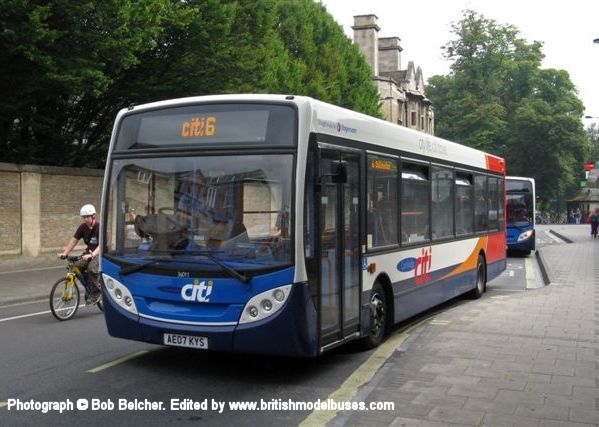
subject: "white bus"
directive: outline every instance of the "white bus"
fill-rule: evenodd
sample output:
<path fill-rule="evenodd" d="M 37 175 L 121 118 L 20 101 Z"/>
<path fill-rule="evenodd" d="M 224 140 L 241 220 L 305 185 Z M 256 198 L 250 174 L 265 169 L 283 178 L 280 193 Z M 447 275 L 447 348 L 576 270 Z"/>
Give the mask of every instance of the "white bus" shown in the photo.
<path fill-rule="evenodd" d="M 160 344 L 225 351 L 313 357 L 347 342 L 358 340 L 366 347 L 378 346 L 391 325 L 464 293 L 480 298 L 488 281 L 504 271 L 506 245 L 504 207 L 505 162 L 499 157 L 306 97 L 278 95 L 224 95 L 178 99 L 131 107 L 118 113 L 110 146 L 103 191 L 102 230 L 102 286 L 108 330 L 114 336 Z"/>

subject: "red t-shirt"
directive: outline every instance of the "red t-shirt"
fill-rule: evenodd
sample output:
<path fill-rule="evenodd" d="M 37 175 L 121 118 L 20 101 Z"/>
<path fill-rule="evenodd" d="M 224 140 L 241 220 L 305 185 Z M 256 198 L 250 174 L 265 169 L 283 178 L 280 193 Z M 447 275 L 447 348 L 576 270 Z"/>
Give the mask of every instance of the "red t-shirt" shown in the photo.
<path fill-rule="evenodd" d="M 99 243 L 99 223 L 96 221 L 91 229 L 84 223 L 79 226 L 75 233 L 73 237 L 78 240 L 83 238 L 84 242 L 87 246 L 87 251 L 90 253 L 98 247 Z"/>

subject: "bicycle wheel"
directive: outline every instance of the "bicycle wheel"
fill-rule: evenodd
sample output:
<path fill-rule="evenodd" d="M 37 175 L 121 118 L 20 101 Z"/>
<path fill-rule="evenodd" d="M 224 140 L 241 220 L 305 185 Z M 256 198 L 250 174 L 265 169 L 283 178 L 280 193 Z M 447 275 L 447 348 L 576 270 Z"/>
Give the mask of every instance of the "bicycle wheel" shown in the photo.
<path fill-rule="evenodd" d="M 50 295 L 50 306 L 52 314 L 57 320 L 62 321 L 71 319 L 76 313 L 79 305 L 80 297 L 80 293 L 78 287 L 70 284 L 68 278 L 61 278 L 53 286 Z"/>

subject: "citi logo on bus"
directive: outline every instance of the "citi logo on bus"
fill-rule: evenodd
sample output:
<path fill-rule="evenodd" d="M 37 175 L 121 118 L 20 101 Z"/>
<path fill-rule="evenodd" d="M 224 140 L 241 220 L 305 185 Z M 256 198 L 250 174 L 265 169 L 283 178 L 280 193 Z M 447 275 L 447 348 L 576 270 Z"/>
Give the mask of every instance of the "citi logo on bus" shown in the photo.
<path fill-rule="evenodd" d="M 209 298 L 211 294 L 213 286 L 213 282 L 211 281 L 206 282 L 204 281 L 194 280 L 194 284 L 187 284 L 181 288 L 181 296 L 183 300 L 188 301 L 209 302 Z"/>
<path fill-rule="evenodd" d="M 195 117 L 190 120 L 192 121 L 183 122 L 181 125 L 181 137 L 184 138 L 211 136 L 214 136 L 216 133 L 216 117 L 210 116 L 206 117 Z"/>
<path fill-rule="evenodd" d="M 397 269 L 402 272 L 414 271 L 414 277 L 416 285 L 420 285 L 429 282 L 431 279 L 430 273 L 432 262 L 432 247 L 431 247 L 421 249 L 421 255 L 418 257 L 411 257 L 402 259 L 397 265 Z"/>

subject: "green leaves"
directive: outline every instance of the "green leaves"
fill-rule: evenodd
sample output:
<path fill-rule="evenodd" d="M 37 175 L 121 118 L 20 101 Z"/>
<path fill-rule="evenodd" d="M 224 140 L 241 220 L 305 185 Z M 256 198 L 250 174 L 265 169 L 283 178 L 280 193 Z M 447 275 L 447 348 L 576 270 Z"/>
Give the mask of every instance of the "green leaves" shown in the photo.
<path fill-rule="evenodd" d="M 88 0 L 0 0 L 0 160 L 7 162 L 102 167 L 114 119 L 118 110 L 129 105 L 170 98 L 223 93 L 287 93 L 311 96 L 377 116 L 378 95 L 363 57 L 322 5 L 311 0 L 177 0 L 108 0 L 100 2 Z"/>
<path fill-rule="evenodd" d="M 438 135 L 477 148 L 506 157 L 508 174 L 535 177 L 538 193 L 544 202 L 576 189 L 583 161 L 588 150 L 588 142 L 580 121 L 584 109 L 566 70 L 540 69 L 543 56 L 541 42 L 528 43 L 520 37 L 516 27 L 509 25 L 501 25 L 470 10 L 466 10 L 461 21 L 452 26 L 456 38 L 444 46 L 445 57 L 452 62 L 450 76 L 432 76 L 426 93 L 435 105 L 435 125 Z"/>

